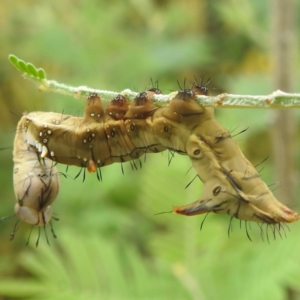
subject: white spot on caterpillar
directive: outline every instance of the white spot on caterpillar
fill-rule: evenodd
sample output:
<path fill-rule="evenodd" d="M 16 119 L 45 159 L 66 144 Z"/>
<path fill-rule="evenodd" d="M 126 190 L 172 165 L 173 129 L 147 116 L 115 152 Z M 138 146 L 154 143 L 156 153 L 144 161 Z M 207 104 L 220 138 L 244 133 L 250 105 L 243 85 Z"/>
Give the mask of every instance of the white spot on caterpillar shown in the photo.
<path fill-rule="evenodd" d="M 92 137 L 95 137 L 95 135 L 96 134 L 92 133 Z"/>
<path fill-rule="evenodd" d="M 45 144 L 49 141 L 47 139 L 43 139 L 43 143 Z"/>
<path fill-rule="evenodd" d="M 51 151 L 50 154 L 51 158 L 52 157 L 56 156 L 54 155 L 54 151 Z"/>
<path fill-rule="evenodd" d="M 101 114 L 96 115 L 99 117 L 97 118 L 100 118 Z"/>
<path fill-rule="evenodd" d="M 93 117 L 96 115 L 93 113 L 90 114 L 92 118 Z"/>
<path fill-rule="evenodd" d="M 87 158 L 83 158 L 84 162 L 88 161 L 87 160 Z"/>
<path fill-rule="evenodd" d="M 86 132 L 90 132 L 90 131 L 89 127 L 86 131 Z"/>
<path fill-rule="evenodd" d="M 47 124 L 43 124 L 45 125 L 42 127 L 47 128 Z"/>
<path fill-rule="evenodd" d="M 86 143 L 88 141 L 85 139 L 83 139 L 83 142 Z"/>
<path fill-rule="evenodd" d="M 41 137 L 42 136 L 42 132 L 39 132 L 39 136 Z"/>
<path fill-rule="evenodd" d="M 39 143 L 38 142 L 36 146 L 38 150 L 38 152 L 40 152 L 42 151 L 42 145 Z"/>
<path fill-rule="evenodd" d="M 48 151 L 47 147 L 43 146 L 42 147 L 42 151 L 41 156 L 42 158 L 46 156 L 48 152 Z"/>
<path fill-rule="evenodd" d="M 52 133 L 51 130 L 49 130 L 46 132 L 50 135 Z"/>

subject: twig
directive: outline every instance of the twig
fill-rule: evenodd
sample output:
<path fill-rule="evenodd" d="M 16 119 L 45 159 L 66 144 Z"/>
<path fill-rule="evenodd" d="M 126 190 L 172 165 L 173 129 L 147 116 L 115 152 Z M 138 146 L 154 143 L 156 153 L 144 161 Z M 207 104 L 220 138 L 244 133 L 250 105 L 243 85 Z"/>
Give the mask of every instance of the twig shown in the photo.
<path fill-rule="evenodd" d="M 252 96 L 254 95 L 237 95 L 224 93 L 216 96 L 197 96 L 197 103 L 202 106 L 214 107 L 231 108 L 295 108 L 300 107 L 300 93 L 295 94 L 287 93 L 278 90 L 266 96 L 262 95 Z M 40 86 L 39 90 L 42 91 L 54 92 L 67 95 L 73 96 L 76 98 L 86 97 L 91 93 L 97 93 L 104 102 L 109 102 L 119 93 L 110 91 L 94 89 L 84 86 L 74 87 L 58 83 L 55 81 L 50 81 L 46 80 L 45 83 Z M 166 106 L 171 99 L 178 93 L 176 91 L 169 94 L 159 95 L 153 95 L 152 101 L 159 106 Z M 137 93 L 130 90 L 129 88 L 120 92 L 120 94 L 124 95 L 131 101 L 136 97 Z"/>
<path fill-rule="evenodd" d="M 224 93 L 216 96 L 197 96 L 196 102 L 201 106 L 225 108 L 300 108 L 300 93 L 293 94 L 291 93 L 286 93 L 278 90 L 266 96 L 260 95 L 256 96 L 248 95 L 236 95 Z M 68 85 L 59 83 L 53 80 L 47 80 L 46 75 L 43 69 L 37 69 L 32 63 L 26 63 L 13 55 L 10 55 L 9 58 L 12 64 L 22 73 L 25 78 L 35 81 L 39 84 L 39 90 L 42 91 L 52 92 L 72 96 L 76 98 L 84 98 L 88 97 L 90 93 L 97 93 L 104 104 L 110 102 L 116 95 L 121 94 L 125 96 L 130 102 L 139 94 L 128 89 L 124 90 L 119 93 L 110 91 L 94 89 L 84 86 L 75 87 Z M 153 103 L 159 106 L 164 106 L 168 105 L 169 101 L 173 99 L 177 92 L 173 92 L 169 94 L 159 95 L 155 94 L 152 99 Z"/>

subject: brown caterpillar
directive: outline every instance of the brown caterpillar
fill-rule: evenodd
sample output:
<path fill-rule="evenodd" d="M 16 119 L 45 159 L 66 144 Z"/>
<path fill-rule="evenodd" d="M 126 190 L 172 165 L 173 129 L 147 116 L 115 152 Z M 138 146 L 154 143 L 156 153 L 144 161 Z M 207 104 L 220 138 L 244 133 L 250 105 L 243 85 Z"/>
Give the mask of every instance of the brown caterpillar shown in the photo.
<path fill-rule="evenodd" d="M 131 104 L 124 96 L 119 95 L 110 102 L 104 112 L 100 98 L 95 94 L 91 94 L 87 99 L 83 118 L 55 113 L 37 112 L 30 113 L 21 119 L 15 143 L 15 157 L 27 156 L 32 162 L 26 172 L 38 168 L 32 176 L 23 176 L 21 180 L 13 179 L 18 183 L 16 195 L 18 202 L 16 212 L 20 218 L 21 203 L 29 203 L 25 206 L 40 214 L 30 224 L 43 225 L 49 221 L 47 209 L 58 193 L 58 178 L 54 174 L 50 161 L 87 168 L 88 172 L 96 172 L 98 168 L 117 162 L 134 161 L 146 153 L 160 152 L 168 149 L 189 156 L 196 171 L 204 186 L 202 198 L 191 204 L 173 207 L 173 213 L 191 216 L 208 212 L 223 213 L 242 220 L 271 224 L 296 221 L 300 216 L 277 201 L 267 186 L 263 183 L 254 167 L 244 156 L 228 131 L 218 124 L 214 117 L 214 109 L 200 106 L 195 101 L 196 95 L 207 95 L 207 87 L 195 83 L 192 88 L 179 91 L 166 107 L 156 107 L 151 100 L 152 93 L 161 93 L 157 88 L 139 94 Z M 41 190 L 36 192 L 34 199 L 38 197 L 43 201 L 31 200 L 29 193 L 32 185 Z M 25 168 L 25 162 L 15 158 L 15 168 Z M 22 220 L 28 222 L 27 214 Z"/>
<path fill-rule="evenodd" d="M 17 201 L 15 208 L 15 214 L 20 220 L 31 225 L 44 226 L 52 219 L 52 209 L 51 205 L 58 193 L 59 189 L 59 179 L 58 172 L 53 162 L 47 158 L 40 158 L 38 151 L 43 153 L 44 149 L 42 145 L 38 144 L 34 147 L 27 143 L 27 136 L 29 136 L 25 125 L 29 123 L 26 117 L 24 115 L 18 125 L 14 143 L 14 150 L 13 154 L 14 166 L 13 174 L 14 190 Z"/>

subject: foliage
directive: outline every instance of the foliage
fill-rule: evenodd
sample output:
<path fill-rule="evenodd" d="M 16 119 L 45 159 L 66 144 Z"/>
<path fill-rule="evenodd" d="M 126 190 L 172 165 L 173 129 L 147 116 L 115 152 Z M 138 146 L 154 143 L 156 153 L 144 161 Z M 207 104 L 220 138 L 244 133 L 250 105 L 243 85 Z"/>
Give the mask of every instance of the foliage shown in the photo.
<path fill-rule="evenodd" d="M 44 70 L 41 68 L 37 69 L 34 65 L 30 63 L 26 63 L 22 60 L 18 58 L 14 55 L 9 55 L 9 59 L 12 64 L 21 72 L 25 75 L 29 76 L 34 79 L 39 81 L 47 78 Z"/>
<path fill-rule="evenodd" d="M 1 293 L 15 298 L 36 299 L 114 299 L 165 299 L 166 293 L 174 299 L 183 299 L 187 297 L 187 293 L 182 286 L 176 284 L 176 279 L 165 265 L 155 265 L 151 261 L 147 262 L 129 245 L 124 246 L 113 241 L 93 235 L 77 236 L 72 230 L 63 232 L 69 238 L 63 240 L 51 248 L 44 244 L 39 248 L 39 252 L 28 250 L 21 255 L 19 260 L 20 264 L 32 277 L 11 280 L 7 279 L 0 282 L 0 289 Z"/>

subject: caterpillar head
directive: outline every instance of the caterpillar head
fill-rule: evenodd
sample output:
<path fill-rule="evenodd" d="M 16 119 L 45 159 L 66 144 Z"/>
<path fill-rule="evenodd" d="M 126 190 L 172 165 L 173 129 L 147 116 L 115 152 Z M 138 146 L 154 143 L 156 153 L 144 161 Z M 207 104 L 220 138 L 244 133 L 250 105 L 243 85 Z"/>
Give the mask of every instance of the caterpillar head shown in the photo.
<path fill-rule="evenodd" d="M 51 173 L 49 174 L 45 173 L 46 167 L 44 165 L 45 170 L 40 170 L 44 173 L 34 173 L 37 167 L 36 167 L 28 172 L 22 174 L 22 170 L 14 168 L 14 185 L 15 195 L 17 199 L 17 203 L 15 205 L 15 215 L 22 221 L 32 225 L 43 226 L 51 221 L 52 213 L 51 204 L 57 196 L 59 189 L 59 178 L 56 170 L 51 167 Z"/>
<path fill-rule="evenodd" d="M 20 121 L 14 144 L 14 162 L 13 179 L 15 196 L 17 200 L 15 207 L 15 214 L 23 222 L 33 225 L 43 226 L 50 221 L 52 214 L 51 204 L 56 199 L 59 189 L 59 177 L 57 168 L 54 165 L 53 161 L 47 158 L 40 158 L 39 150 L 32 146 L 26 144 L 24 137 L 26 132 L 22 130 L 22 121 Z"/>
<path fill-rule="evenodd" d="M 21 205 L 17 203 L 16 202 L 14 210 L 16 215 L 22 222 L 38 226 L 43 226 L 47 224 L 51 220 L 52 216 L 52 208 L 50 205 L 45 208 L 41 211 L 32 208 L 27 206 Z"/>

